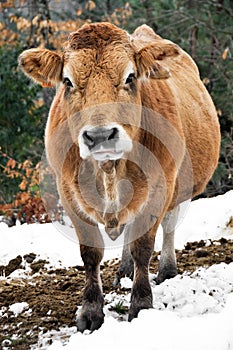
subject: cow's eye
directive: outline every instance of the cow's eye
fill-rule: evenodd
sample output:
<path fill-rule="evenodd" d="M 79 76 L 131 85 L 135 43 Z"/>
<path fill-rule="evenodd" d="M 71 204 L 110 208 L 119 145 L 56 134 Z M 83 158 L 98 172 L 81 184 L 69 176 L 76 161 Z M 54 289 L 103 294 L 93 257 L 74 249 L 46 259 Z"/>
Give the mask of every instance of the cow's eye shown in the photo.
<path fill-rule="evenodd" d="M 67 77 L 66 76 L 63 80 L 63 84 L 67 85 L 65 86 L 68 87 L 73 87 L 73 85 L 69 78 Z"/>
<path fill-rule="evenodd" d="M 125 82 L 125 84 L 129 84 L 133 82 L 135 78 L 135 74 L 134 73 L 130 73 L 127 78 Z"/>

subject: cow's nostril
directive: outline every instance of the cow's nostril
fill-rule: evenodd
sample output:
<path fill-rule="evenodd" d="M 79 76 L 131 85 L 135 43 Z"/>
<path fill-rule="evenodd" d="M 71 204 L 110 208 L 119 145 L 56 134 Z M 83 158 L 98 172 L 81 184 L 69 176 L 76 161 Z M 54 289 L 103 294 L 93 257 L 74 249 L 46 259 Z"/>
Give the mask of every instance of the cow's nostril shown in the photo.
<path fill-rule="evenodd" d="M 109 133 L 108 140 L 112 140 L 116 138 L 118 135 L 118 129 L 116 128 L 112 128 L 114 129 L 109 130 Z"/>
<path fill-rule="evenodd" d="M 86 130 L 83 134 L 84 142 L 87 146 L 91 146 L 90 147 L 95 145 L 95 142 L 93 136 L 90 136 L 90 135 Z"/>
<path fill-rule="evenodd" d="M 119 135 L 118 136 L 119 132 L 117 128 L 114 128 L 110 129 L 103 127 L 98 127 L 87 131 L 84 131 L 83 136 L 83 140 L 86 146 L 90 147 L 88 148 L 90 149 L 102 144 L 104 148 L 105 147 L 113 146 L 114 142 L 118 139 Z"/>

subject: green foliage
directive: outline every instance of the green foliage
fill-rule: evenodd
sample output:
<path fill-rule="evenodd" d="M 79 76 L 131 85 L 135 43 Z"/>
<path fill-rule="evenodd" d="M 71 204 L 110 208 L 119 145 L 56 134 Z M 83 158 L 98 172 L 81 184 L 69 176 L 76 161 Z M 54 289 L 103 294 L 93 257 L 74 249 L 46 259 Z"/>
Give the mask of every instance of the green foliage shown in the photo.
<path fill-rule="evenodd" d="M 123 315 L 127 313 L 128 311 L 128 307 L 126 306 L 124 306 L 124 302 L 122 301 L 117 302 L 114 306 L 111 306 L 110 311 L 114 311 L 121 315 Z"/>
<path fill-rule="evenodd" d="M 32 160 L 35 165 L 38 162 L 41 156 L 43 148 L 43 139 L 44 127 L 46 119 L 46 109 L 43 103 L 40 103 L 39 94 L 40 88 L 31 82 L 17 69 L 17 58 L 20 52 L 22 52 L 22 47 L 6 46 L 0 47 L 0 59 L 1 63 L 0 70 L 0 141 L 1 152 L 0 159 L 1 167 L 3 170 L 8 158 L 3 156 L 4 152 L 8 157 L 12 157 L 18 161 L 24 161 L 28 159 Z M 9 183 L 9 179 L 2 170 L 0 176 L 1 189 L 0 198 L 0 202 L 12 200 L 18 191 L 19 179 L 13 178 Z"/>
<path fill-rule="evenodd" d="M 32 158 L 37 158 L 41 151 L 41 145 L 39 141 L 43 139 L 43 126 L 45 122 L 45 117 L 46 111 L 44 105 L 40 106 L 40 102 L 38 100 L 39 87 L 31 82 L 29 80 L 17 67 L 17 59 L 20 52 L 22 52 L 22 48 L 5 46 L 0 48 L 0 59 L 1 63 L 0 70 L 0 92 L 1 96 L 0 103 L 0 137 L 2 150 L 10 156 L 14 156 L 19 161 L 25 159 L 30 153 Z"/>

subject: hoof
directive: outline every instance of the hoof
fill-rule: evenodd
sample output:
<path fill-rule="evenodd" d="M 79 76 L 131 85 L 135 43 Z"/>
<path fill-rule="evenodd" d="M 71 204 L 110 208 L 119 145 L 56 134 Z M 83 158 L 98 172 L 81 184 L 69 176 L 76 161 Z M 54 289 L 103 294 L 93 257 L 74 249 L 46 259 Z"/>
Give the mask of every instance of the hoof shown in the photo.
<path fill-rule="evenodd" d="M 77 317 L 77 325 L 78 331 L 83 332 L 86 330 L 90 330 L 92 332 L 100 328 L 104 321 L 104 314 L 102 308 L 101 309 L 97 307 L 90 304 L 89 307 L 86 303 L 82 308 L 80 312 Z"/>
<path fill-rule="evenodd" d="M 154 308 L 153 307 L 151 304 L 150 306 L 140 307 L 131 307 L 129 311 L 128 320 L 130 322 L 135 318 L 137 318 L 140 311 L 142 310 Z"/>
<path fill-rule="evenodd" d="M 128 320 L 128 322 L 131 322 L 133 319 L 138 317 L 138 313 L 139 313 L 141 309 L 137 308 L 133 308 L 132 310 L 132 307 L 129 311 Z"/>
<path fill-rule="evenodd" d="M 164 269 L 163 271 L 159 271 L 158 274 L 159 275 L 155 278 L 156 284 L 160 284 L 166 280 L 166 279 L 170 279 L 175 277 L 178 273 L 177 268 L 171 268 L 173 269 L 169 268 L 171 269 Z"/>
<path fill-rule="evenodd" d="M 154 308 L 153 307 L 152 296 L 151 290 L 150 288 L 146 296 L 139 295 L 142 294 L 140 293 L 136 293 L 138 294 L 136 297 L 134 291 L 132 291 L 131 304 L 129 311 L 128 321 L 130 322 L 131 321 L 135 318 L 137 318 L 138 314 L 141 310 Z"/>

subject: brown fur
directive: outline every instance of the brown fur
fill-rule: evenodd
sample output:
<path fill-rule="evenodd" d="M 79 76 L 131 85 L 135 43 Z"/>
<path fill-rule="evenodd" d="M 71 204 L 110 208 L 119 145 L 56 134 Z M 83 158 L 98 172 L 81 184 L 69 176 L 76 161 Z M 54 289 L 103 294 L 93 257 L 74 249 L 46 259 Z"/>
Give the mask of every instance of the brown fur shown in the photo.
<path fill-rule="evenodd" d="M 130 247 L 135 266 L 134 285 L 132 291 L 132 301 L 129 320 L 136 316 L 140 309 L 151 307 L 152 299 L 148 279 L 148 266 L 157 229 L 167 211 L 174 209 L 178 204 L 202 192 L 213 173 L 218 160 L 220 138 L 219 127 L 215 108 L 209 95 L 200 79 L 198 70 L 191 57 L 175 44 L 156 35 L 149 27 L 144 25 L 136 29 L 131 38 L 122 30 L 109 23 L 85 24 L 76 32 L 71 34 L 62 55 L 47 50 L 37 49 L 28 50 L 22 53 L 19 59 L 20 66 L 26 74 L 38 82 L 58 84 L 57 92 L 52 105 L 46 131 L 46 148 L 48 159 L 56 174 L 58 189 L 64 206 L 74 225 L 80 240 L 82 256 L 86 270 L 87 282 L 84 294 L 83 308 L 78 321 L 79 330 L 98 328 L 103 321 L 103 300 L 100 286 L 98 282 L 98 268 L 103 252 L 102 247 L 103 243 L 96 223 L 104 224 L 109 235 L 115 239 L 122 231 L 123 227 L 134 220 L 127 235 L 132 238 Z M 78 139 L 79 131 L 86 125 L 99 126 L 106 125 L 113 121 L 122 125 L 135 144 L 127 159 L 120 159 L 99 164 L 91 158 L 84 161 L 80 158 Z M 130 85 L 125 83 L 123 76 L 130 61 L 137 79 Z M 63 71 L 67 66 L 72 75 L 74 86 L 68 87 L 61 83 Z"/>
<path fill-rule="evenodd" d="M 62 75 L 63 62 L 62 57 L 58 54 L 45 49 L 36 49 L 30 49 L 30 56 L 19 56 L 19 65 L 28 76 L 32 78 L 37 82 L 42 84 L 46 83 L 50 83 L 54 84 L 60 82 Z"/>

